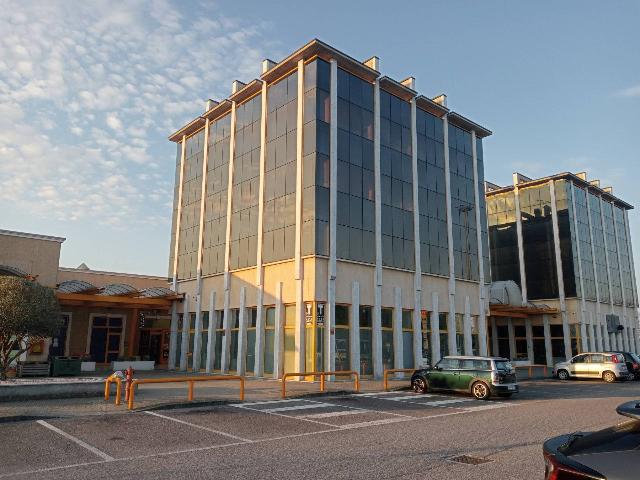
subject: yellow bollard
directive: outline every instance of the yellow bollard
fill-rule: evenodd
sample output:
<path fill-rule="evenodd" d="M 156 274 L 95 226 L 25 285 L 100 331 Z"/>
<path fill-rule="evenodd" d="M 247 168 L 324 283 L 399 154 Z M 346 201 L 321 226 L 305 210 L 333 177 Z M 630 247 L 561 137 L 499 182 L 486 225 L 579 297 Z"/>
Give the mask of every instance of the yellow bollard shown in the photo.
<path fill-rule="evenodd" d="M 189 381 L 188 384 L 188 401 L 193 401 L 194 395 L 194 383 L 193 381 Z"/>

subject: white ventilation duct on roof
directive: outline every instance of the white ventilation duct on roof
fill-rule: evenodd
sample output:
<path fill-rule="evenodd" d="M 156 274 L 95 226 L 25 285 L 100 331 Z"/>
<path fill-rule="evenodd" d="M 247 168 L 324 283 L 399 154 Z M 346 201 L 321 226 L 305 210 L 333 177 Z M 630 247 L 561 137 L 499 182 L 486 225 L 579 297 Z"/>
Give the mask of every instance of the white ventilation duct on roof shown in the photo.
<path fill-rule="evenodd" d="M 523 300 L 521 291 L 518 285 L 514 281 L 508 280 L 510 281 L 504 281 L 492 282 L 490 286 L 490 304 L 497 305 L 504 305 L 517 306 L 519 307 L 523 305 Z"/>

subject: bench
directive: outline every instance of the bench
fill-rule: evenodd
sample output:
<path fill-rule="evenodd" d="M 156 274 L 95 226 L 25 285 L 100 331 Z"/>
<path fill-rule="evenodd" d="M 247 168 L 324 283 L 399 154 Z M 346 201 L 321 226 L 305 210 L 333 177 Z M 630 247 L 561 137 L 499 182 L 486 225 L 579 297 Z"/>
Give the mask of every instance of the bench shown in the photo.
<path fill-rule="evenodd" d="M 30 376 L 49 376 L 50 366 L 48 362 L 18 362 L 16 372 L 17 377 Z"/>

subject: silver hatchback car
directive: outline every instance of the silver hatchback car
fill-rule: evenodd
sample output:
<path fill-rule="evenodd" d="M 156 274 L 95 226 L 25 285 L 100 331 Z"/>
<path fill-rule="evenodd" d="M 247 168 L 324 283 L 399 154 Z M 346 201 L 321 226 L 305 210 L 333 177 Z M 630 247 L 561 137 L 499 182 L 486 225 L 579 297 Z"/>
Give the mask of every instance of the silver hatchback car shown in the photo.
<path fill-rule="evenodd" d="M 613 353 L 598 352 L 596 353 L 586 353 L 577 355 L 567 362 L 562 362 L 554 365 L 553 376 L 565 381 L 570 378 L 599 378 L 608 383 L 612 383 L 619 379 L 624 379 L 628 378 L 629 374 L 623 354 Z"/>

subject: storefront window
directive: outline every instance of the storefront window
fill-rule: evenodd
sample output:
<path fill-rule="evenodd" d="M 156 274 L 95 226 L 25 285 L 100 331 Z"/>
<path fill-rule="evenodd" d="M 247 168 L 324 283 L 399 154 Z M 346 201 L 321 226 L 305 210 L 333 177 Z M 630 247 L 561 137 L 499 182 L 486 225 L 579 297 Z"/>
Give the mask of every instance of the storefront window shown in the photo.
<path fill-rule="evenodd" d="M 247 317 L 247 334 L 246 357 L 246 372 L 247 374 L 255 372 L 255 349 L 256 331 L 257 311 L 257 307 L 247 308 L 248 319 Z"/>
<path fill-rule="evenodd" d="M 230 320 L 231 322 L 230 327 L 231 331 L 230 340 L 230 345 L 229 349 L 230 355 L 228 365 L 229 363 L 229 371 L 237 371 L 238 338 L 239 334 L 239 309 L 230 309 Z"/>
<path fill-rule="evenodd" d="M 439 323 L 440 349 L 440 359 L 448 355 L 449 355 L 448 338 L 448 313 L 440 313 L 438 319 Z"/>
<path fill-rule="evenodd" d="M 402 315 L 402 329 L 403 351 L 403 368 L 410 368 L 414 367 L 413 331 L 412 317 L 413 311 L 411 310 L 403 310 Z"/>
<path fill-rule="evenodd" d="M 264 375 L 273 374 L 274 368 L 274 345 L 276 324 L 275 307 L 267 307 L 265 310 L 265 338 L 264 357 L 263 361 L 264 367 Z"/>
<path fill-rule="evenodd" d="M 576 355 L 582 353 L 582 349 L 581 336 L 580 328 L 578 324 L 570 324 L 570 329 L 571 345 L 572 355 Z"/>
<path fill-rule="evenodd" d="M 296 313 L 296 305 L 285 305 L 285 312 L 284 335 L 284 373 L 295 372 L 295 335 Z"/>
<path fill-rule="evenodd" d="M 393 369 L 394 367 L 393 329 L 393 309 L 389 308 L 381 308 L 381 321 L 382 355 L 383 369 Z"/>
<path fill-rule="evenodd" d="M 372 310 L 370 306 L 361 306 L 359 313 L 360 341 L 360 371 L 361 375 L 373 375 L 372 335 Z"/>
<path fill-rule="evenodd" d="M 515 325 L 513 329 L 514 329 L 514 333 L 516 349 L 515 360 L 525 361 L 528 360 L 527 346 L 526 333 L 526 327 L 523 325 Z"/>
<path fill-rule="evenodd" d="M 462 355 L 465 351 L 464 346 L 464 314 L 455 314 L 456 339 L 456 346 L 458 354 Z"/>
<path fill-rule="evenodd" d="M 350 359 L 349 336 L 349 307 L 345 305 L 335 305 L 335 367 L 336 371 L 341 371 L 350 370 Z"/>
<path fill-rule="evenodd" d="M 552 354 L 554 363 L 565 361 L 564 340 L 563 330 L 563 326 L 559 324 L 554 325 L 550 325 L 550 329 L 552 349 Z"/>
<path fill-rule="evenodd" d="M 505 325 L 497 326 L 498 354 L 499 356 L 503 358 L 511 359 L 510 345 L 509 338 L 508 327 Z"/>
<path fill-rule="evenodd" d="M 471 326 L 472 348 L 472 354 L 477 356 L 479 353 L 479 337 L 478 320 L 478 316 L 471 316 Z"/>
<path fill-rule="evenodd" d="M 429 313 L 425 310 L 421 310 L 421 320 L 422 342 L 422 358 L 429 364 L 431 363 L 430 354 L 430 342 L 431 328 L 429 320 Z"/>
<path fill-rule="evenodd" d="M 544 327 L 541 325 L 537 326 L 532 326 L 533 345 L 534 363 L 537 364 L 546 364 L 546 351 L 544 337 Z"/>

